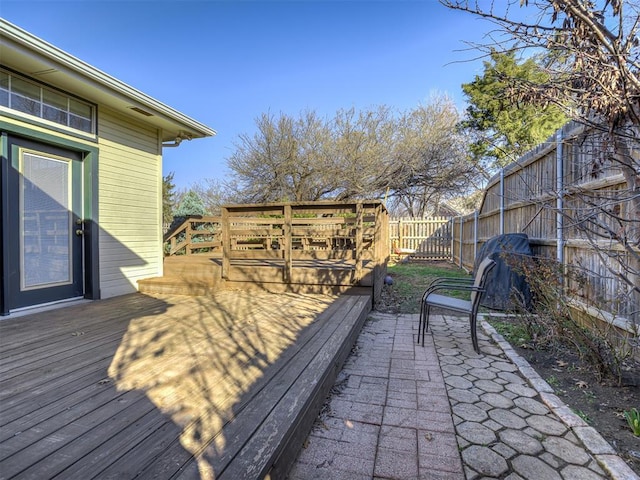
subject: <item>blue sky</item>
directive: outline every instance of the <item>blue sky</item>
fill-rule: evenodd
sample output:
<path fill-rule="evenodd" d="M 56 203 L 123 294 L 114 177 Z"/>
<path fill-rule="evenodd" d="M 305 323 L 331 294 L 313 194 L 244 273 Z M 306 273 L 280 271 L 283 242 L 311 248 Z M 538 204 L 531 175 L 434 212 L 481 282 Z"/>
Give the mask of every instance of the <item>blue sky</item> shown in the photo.
<path fill-rule="evenodd" d="M 307 108 L 330 118 L 341 108 L 367 108 L 384 104 L 399 110 L 414 108 L 435 93 L 448 94 L 461 109 L 465 106 L 460 84 L 472 81 L 475 74 L 482 74 L 482 61 L 468 61 L 478 54 L 468 50 L 465 41 L 481 41 L 492 25 L 462 12 L 449 11 L 435 0 L 409 1 L 345 1 L 341 0 L 237 1 L 126 1 L 0 0 L 0 16 L 145 93 L 216 130 L 218 136 L 185 142 L 178 148 L 164 150 L 164 173 L 174 172 L 177 188 L 184 188 L 204 178 L 222 178 L 228 174 L 226 163 L 240 134 L 255 132 L 255 119 L 263 112 L 284 113 L 295 116 Z"/>

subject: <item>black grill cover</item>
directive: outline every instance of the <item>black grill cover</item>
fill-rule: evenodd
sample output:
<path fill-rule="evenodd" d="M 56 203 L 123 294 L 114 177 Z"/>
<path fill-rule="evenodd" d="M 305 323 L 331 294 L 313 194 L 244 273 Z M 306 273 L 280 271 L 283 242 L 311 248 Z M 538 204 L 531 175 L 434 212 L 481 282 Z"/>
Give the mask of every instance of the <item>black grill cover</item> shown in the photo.
<path fill-rule="evenodd" d="M 474 264 L 474 274 L 482 260 L 488 256 L 496 261 L 496 265 L 488 274 L 485 293 L 480 304 L 488 308 L 498 310 L 511 310 L 524 305 L 528 310 L 531 305 L 531 294 L 525 278 L 521 275 L 514 272 L 509 263 L 514 264 L 507 257 L 516 255 L 516 261 L 527 260 L 533 256 L 529 241 L 528 236 L 522 233 L 512 233 L 495 236 L 491 238 L 481 247 Z M 515 294 L 523 301 L 514 303 L 512 295 Z"/>

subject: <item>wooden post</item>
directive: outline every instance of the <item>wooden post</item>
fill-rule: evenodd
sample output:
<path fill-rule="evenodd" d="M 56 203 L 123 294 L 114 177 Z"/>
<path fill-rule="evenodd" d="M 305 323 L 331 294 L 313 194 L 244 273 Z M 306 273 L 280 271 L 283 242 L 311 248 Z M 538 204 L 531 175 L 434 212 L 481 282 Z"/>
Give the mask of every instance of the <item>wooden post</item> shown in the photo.
<path fill-rule="evenodd" d="M 192 232 L 192 224 L 191 219 L 189 219 L 185 233 L 185 243 L 186 241 L 185 252 L 189 256 L 192 252 L 191 253 Z"/>
<path fill-rule="evenodd" d="M 374 263 L 376 270 L 378 265 L 380 265 L 382 256 L 382 240 L 381 229 L 382 227 L 381 222 L 382 218 L 381 211 L 381 205 L 377 205 L 375 209 L 374 239 L 373 249 L 374 257 Z"/>
<path fill-rule="evenodd" d="M 362 263 L 363 243 L 363 213 L 364 211 L 362 202 L 356 202 L 356 220 L 355 243 L 355 260 L 354 283 L 358 283 L 362 278 L 362 273 L 363 267 Z"/>
<path fill-rule="evenodd" d="M 464 242 L 463 233 L 464 218 L 462 215 L 460 218 L 460 247 L 459 245 L 460 258 L 459 265 L 461 269 L 463 266 L 463 240 Z"/>
<path fill-rule="evenodd" d="M 222 279 L 229 279 L 231 246 L 231 237 L 229 216 L 229 212 L 226 207 L 222 207 L 221 225 L 222 249 Z"/>
<path fill-rule="evenodd" d="M 293 267 L 292 262 L 292 209 L 291 205 L 284 205 L 284 223 L 283 225 L 284 249 L 283 253 L 284 257 L 284 266 L 283 279 L 285 283 L 291 283 L 292 279 L 292 271 Z"/>
<path fill-rule="evenodd" d="M 385 235 L 389 237 L 389 228 L 384 209 L 382 204 L 376 206 L 375 211 L 374 243 L 373 298 L 374 306 L 379 298 L 382 290 L 386 273 L 386 260 L 389 255 L 389 246 L 385 239 Z"/>

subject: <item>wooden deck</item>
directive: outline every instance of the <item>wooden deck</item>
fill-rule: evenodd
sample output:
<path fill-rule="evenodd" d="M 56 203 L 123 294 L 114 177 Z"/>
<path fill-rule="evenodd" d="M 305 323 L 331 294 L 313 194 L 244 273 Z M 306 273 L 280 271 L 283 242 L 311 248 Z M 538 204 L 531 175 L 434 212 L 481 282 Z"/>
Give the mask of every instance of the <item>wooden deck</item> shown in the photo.
<path fill-rule="evenodd" d="M 134 294 L 0 321 L 0 479 L 182 478 L 189 479 L 230 479 L 283 478 L 317 414 L 371 307 L 371 295 L 308 295 L 227 290 L 200 297 Z"/>
<path fill-rule="evenodd" d="M 201 295 L 227 288 L 260 289 L 275 292 L 318 293 L 341 293 L 355 289 L 363 289 L 377 300 L 382 289 L 389 255 L 388 234 L 388 216 L 383 203 L 378 200 L 371 201 L 341 202 L 327 201 L 303 203 L 297 202 L 222 206 L 221 217 L 189 217 L 165 235 L 164 277 L 139 280 L 139 290 L 149 293 L 175 293 Z"/>
<path fill-rule="evenodd" d="M 141 280 L 137 283 L 142 293 L 154 293 L 196 295 L 204 295 L 225 289 L 244 289 L 261 290 L 277 293 L 284 292 L 310 294 L 337 294 L 352 291 L 369 294 L 373 293 L 374 273 L 372 262 L 365 262 L 360 282 L 354 281 L 355 269 L 352 263 L 337 259 L 296 259 L 289 278 L 285 279 L 284 261 L 278 258 L 266 259 L 255 258 L 235 259 L 230 262 L 229 274 L 226 279 L 221 277 L 222 256 L 218 254 L 199 254 L 195 255 L 164 257 L 164 276 Z"/>

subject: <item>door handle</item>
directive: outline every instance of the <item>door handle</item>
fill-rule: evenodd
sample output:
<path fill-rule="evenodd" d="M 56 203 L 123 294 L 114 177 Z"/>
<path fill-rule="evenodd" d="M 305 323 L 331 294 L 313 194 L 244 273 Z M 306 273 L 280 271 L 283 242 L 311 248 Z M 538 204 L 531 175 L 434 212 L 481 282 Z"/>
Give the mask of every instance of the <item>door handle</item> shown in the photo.
<path fill-rule="evenodd" d="M 77 236 L 81 236 L 84 235 L 84 230 L 80 229 L 76 229 L 75 233 Z"/>

